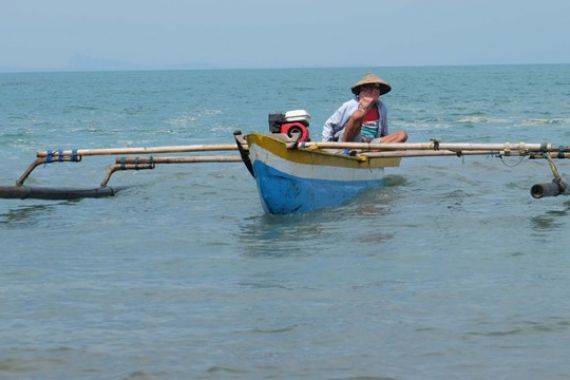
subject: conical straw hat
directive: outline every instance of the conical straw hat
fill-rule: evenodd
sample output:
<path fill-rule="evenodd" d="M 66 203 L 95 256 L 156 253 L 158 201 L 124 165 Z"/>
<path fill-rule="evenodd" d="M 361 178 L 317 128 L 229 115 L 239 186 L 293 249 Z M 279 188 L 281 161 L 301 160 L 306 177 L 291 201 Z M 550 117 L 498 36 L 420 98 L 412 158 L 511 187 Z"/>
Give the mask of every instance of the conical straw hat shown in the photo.
<path fill-rule="evenodd" d="M 391 86 L 386 81 L 374 74 L 368 73 L 354 85 L 350 88 L 355 95 L 358 95 L 360 91 L 360 87 L 364 85 L 371 84 L 375 84 L 379 86 L 380 91 L 380 95 L 386 94 L 391 90 Z"/>

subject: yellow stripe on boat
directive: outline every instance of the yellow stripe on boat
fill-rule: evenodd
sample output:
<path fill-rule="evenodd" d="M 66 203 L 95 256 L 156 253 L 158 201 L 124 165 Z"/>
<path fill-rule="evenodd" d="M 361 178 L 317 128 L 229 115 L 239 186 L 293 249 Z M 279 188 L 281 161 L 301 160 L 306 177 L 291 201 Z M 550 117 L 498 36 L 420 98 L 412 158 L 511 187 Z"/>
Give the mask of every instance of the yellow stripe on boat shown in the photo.
<path fill-rule="evenodd" d="M 295 149 L 287 149 L 287 145 L 283 135 L 272 135 L 253 133 L 246 136 L 249 146 L 257 144 L 273 154 L 288 161 L 301 164 L 359 169 L 372 168 L 399 167 L 401 158 L 397 157 L 379 157 L 351 156 L 341 153 L 335 153 L 326 151 L 307 148 L 302 148 L 302 145 Z"/>

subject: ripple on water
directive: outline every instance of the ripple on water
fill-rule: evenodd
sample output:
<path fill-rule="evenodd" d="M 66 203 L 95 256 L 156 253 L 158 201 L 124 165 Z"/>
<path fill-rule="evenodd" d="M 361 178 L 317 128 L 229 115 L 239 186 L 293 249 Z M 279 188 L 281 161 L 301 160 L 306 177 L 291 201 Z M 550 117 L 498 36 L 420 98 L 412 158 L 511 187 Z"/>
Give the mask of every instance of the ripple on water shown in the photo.
<path fill-rule="evenodd" d="M 570 320 L 555 318 L 550 318 L 543 321 L 515 321 L 509 326 L 499 329 L 492 329 L 490 325 L 495 325 L 488 322 L 481 324 L 489 327 L 480 331 L 472 331 L 467 333 L 468 336 L 481 337 L 502 337 L 515 336 L 538 335 L 542 335 L 543 333 L 558 334 L 568 331 L 570 327 Z"/>

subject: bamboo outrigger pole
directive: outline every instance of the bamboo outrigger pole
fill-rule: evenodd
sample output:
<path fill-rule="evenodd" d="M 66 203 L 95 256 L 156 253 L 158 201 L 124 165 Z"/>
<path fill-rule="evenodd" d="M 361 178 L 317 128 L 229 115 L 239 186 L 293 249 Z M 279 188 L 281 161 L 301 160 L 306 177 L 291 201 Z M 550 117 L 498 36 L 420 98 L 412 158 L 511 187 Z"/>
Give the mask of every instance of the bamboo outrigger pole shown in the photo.
<path fill-rule="evenodd" d="M 35 168 L 43 164 L 55 162 L 80 162 L 83 156 L 95 156 L 125 154 L 149 154 L 172 153 L 206 152 L 221 151 L 235 151 L 239 148 L 234 144 L 207 144 L 203 145 L 192 145 L 170 146 L 148 147 L 121 148 L 88 149 L 58 150 L 43 150 L 36 153 L 37 159 L 30 164 L 16 182 L 16 186 L 22 186 L 24 182 L 29 176 Z M 200 161 L 203 162 L 216 162 L 214 161 Z M 177 163 L 184 163 L 183 160 Z"/>
<path fill-rule="evenodd" d="M 74 156 L 72 155 L 83 156 L 110 155 L 129 154 L 148 154 L 171 153 L 205 152 L 210 151 L 233 151 L 238 150 L 236 144 L 207 144 L 205 145 L 193 145 L 171 146 L 147 147 L 119 148 L 89 149 L 61 150 L 48 150 L 38 151 L 36 155 L 39 158 L 43 158 L 52 157 L 55 161 L 61 156 Z"/>
<path fill-rule="evenodd" d="M 433 151 L 444 150 L 457 152 L 458 151 L 512 151 L 535 152 L 570 152 L 570 146 L 561 146 L 545 143 L 538 144 L 516 143 L 443 143 L 436 140 L 428 143 L 371 143 L 349 142 L 304 142 L 292 143 L 287 147 L 293 149 L 297 148 L 306 149 L 351 149 L 367 151 L 403 151 L 410 150 Z"/>
<path fill-rule="evenodd" d="M 437 150 L 458 151 L 514 151 L 537 152 L 570 152 L 570 146 L 560 146 L 546 143 L 538 144 L 516 143 L 444 143 L 436 141 L 426 143 L 370 143 L 348 142 L 300 142 L 289 148 L 314 149 L 352 149 L 366 151 L 404 151 L 411 150 L 424 151 Z M 62 150 L 46 150 L 38 151 L 36 155 L 39 159 L 51 157 L 55 161 L 61 157 L 84 156 L 132 154 L 188 153 L 193 152 L 224 151 L 238 151 L 236 144 L 205 144 L 203 145 L 191 145 L 148 147 L 90 149 Z"/>
<path fill-rule="evenodd" d="M 209 156 L 177 157 L 120 157 L 115 159 L 115 164 L 109 167 L 106 175 L 100 185 L 102 188 L 107 187 L 111 177 L 116 171 L 133 170 L 153 170 L 157 164 L 179 164 L 202 163 L 219 163 L 242 162 L 241 156 L 215 156 L 211 155 Z"/>
<path fill-rule="evenodd" d="M 420 150 L 407 150 L 405 151 L 391 151 L 369 152 L 363 152 L 358 154 L 365 157 L 399 157 L 403 158 L 408 157 L 427 157 L 450 156 L 462 157 L 460 156 L 482 155 L 511 156 L 527 156 L 531 159 L 541 159 L 549 157 L 553 159 L 570 159 L 570 153 L 561 152 L 533 153 L 522 151 L 511 151 L 489 150 L 469 150 L 463 151 L 441 150 L 434 151 Z"/>
<path fill-rule="evenodd" d="M 370 158 L 386 157 L 384 158 L 393 157 L 397 158 L 414 157 L 427 157 L 450 156 L 460 157 L 465 155 L 499 155 L 503 153 L 501 151 L 489 150 L 456 151 L 446 150 L 429 151 L 425 150 L 404 150 L 406 151 L 364 152 L 358 155 Z M 525 155 L 527 154 L 515 152 L 515 154 L 510 155 Z"/>

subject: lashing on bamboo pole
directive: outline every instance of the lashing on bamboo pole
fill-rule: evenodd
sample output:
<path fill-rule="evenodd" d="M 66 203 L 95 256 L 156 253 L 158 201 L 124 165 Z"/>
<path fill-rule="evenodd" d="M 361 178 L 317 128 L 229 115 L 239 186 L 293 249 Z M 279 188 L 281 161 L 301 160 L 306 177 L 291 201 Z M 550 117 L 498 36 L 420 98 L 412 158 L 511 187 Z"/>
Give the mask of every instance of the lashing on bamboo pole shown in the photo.
<path fill-rule="evenodd" d="M 18 179 L 16 182 L 16 186 L 22 186 L 26 180 L 32 172 L 36 168 L 41 165 L 56 162 L 80 162 L 82 158 L 80 155 L 74 154 L 72 153 L 68 155 L 59 154 L 55 161 L 49 154 L 43 157 L 39 157 L 31 163 Z"/>

